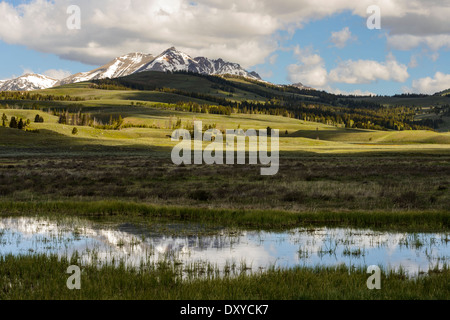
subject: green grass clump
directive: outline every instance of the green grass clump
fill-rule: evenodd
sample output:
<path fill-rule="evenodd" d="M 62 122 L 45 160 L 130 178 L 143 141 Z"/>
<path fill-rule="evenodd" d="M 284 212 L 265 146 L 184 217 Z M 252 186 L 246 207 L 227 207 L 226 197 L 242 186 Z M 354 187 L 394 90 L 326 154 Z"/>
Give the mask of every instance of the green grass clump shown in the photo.
<path fill-rule="evenodd" d="M 295 268 L 291 270 L 271 269 L 262 273 L 250 275 L 244 273 L 235 277 L 213 277 L 205 279 L 194 276 L 181 279 L 177 267 L 162 262 L 149 268 L 143 267 L 137 270 L 124 268 L 124 265 L 98 267 L 94 265 L 81 266 L 81 290 L 69 290 L 65 284 L 70 275 L 66 273 L 68 266 L 76 263 L 76 258 L 59 260 L 57 256 L 38 256 L 0 257 L 0 299 L 60 299 L 64 300 L 83 299 L 180 300 L 285 300 L 316 299 L 355 299 L 359 300 L 394 299 L 450 299 L 450 270 L 446 267 L 440 270 L 431 270 L 428 275 L 413 279 L 407 278 L 403 272 L 383 272 L 380 290 L 369 290 L 366 285 L 369 276 L 364 269 L 350 270 L 343 266 L 335 267 Z"/>
<path fill-rule="evenodd" d="M 446 212 L 401 211 L 397 212 L 364 212 L 358 211 L 336 212 L 329 211 L 319 212 L 293 212 L 277 210 L 239 210 L 168 206 L 162 206 L 120 201 L 77 201 L 13 202 L 1 201 L 0 206 L 0 215 L 7 216 L 21 215 L 80 216 L 101 217 L 114 216 L 131 217 L 136 216 L 143 217 L 153 220 L 157 219 L 198 222 L 206 222 L 228 226 L 233 226 L 262 229 L 284 229 L 302 226 L 319 225 L 363 227 L 378 229 L 392 229 L 413 231 L 450 230 L 450 214 Z"/>

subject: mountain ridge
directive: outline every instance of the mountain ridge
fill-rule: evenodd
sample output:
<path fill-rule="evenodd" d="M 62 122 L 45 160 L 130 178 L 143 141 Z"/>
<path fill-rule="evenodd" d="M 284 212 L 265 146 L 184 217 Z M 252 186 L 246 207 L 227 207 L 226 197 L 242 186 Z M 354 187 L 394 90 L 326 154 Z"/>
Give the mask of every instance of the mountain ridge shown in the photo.
<path fill-rule="evenodd" d="M 68 84 L 92 80 L 102 79 L 109 78 L 116 78 L 126 76 L 134 73 L 138 70 L 143 66 L 154 60 L 154 56 L 150 54 L 146 54 L 138 52 L 134 52 L 136 53 L 131 53 L 118 57 L 104 65 L 97 68 L 93 70 L 87 72 L 83 72 L 72 75 L 60 81 L 60 85 Z"/>
<path fill-rule="evenodd" d="M 172 46 L 156 56 L 138 52 L 126 54 L 116 58 L 104 65 L 90 71 L 77 73 L 65 78 L 61 80 L 54 79 L 40 74 L 29 74 L 10 80 L 0 80 L 0 91 L 28 91 L 51 88 L 51 87 L 93 80 L 124 77 L 136 73 L 147 71 L 172 72 L 181 71 L 186 71 L 209 75 L 223 75 L 228 74 L 241 76 L 255 80 L 262 81 L 261 77 L 255 72 L 249 72 L 244 69 L 237 63 L 227 62 L 222 59 L 211 59 L 204 57 L 199 57 L 193 58 Z"/>
<path fill-rule="evenodd" d="M 255 72 L 249 72 L 245 70 L 237 63 L 227 62 L 220 58 L 215 60 L 204 57 L 199 57 L 193 58 L 185 53 L 178 50 L 174 47 L 171 47 L 160 54 L 151 62 L 136 72 L 153 71 L 169 72 L 184 71 L 212 75 L 224 75 L 226 74 L 242 76 L 256 80 L 261 80 L 261 77 Z"/>
<path fill-rule="evenodd" d="M 61 82 L 58 80 L 44 75 L 31 73 L 28 73 L 16 78 L 8 80 L 0 80 L 0 91 L 30 91 L 34 90 L 45 89 L 53 87 Z"/>

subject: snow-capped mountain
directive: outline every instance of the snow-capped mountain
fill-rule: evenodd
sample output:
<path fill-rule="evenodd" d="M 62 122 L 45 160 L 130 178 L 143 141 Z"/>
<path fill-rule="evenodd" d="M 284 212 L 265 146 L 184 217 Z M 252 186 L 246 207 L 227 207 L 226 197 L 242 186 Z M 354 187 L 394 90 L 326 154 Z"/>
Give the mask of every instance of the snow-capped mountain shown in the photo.
<path fill-rule="evenodd" d="M 171 72 L 178 71 L 187 71 L 210 75 L 223 75 L 228 74 L 241 76 L 256 80 L 261 80 L 260 76 L 255 72 L 249 72 L 243 69 L 239 64 L 227 62 L 221 59 L 214 60 L 203 57 L 192 58 L 188 55 L 173 47 L 166 50 L 155 58 L 152 54 L 136 53 L 131 53 L 117 58 L 102 66 L 91 71 L 78 73 L 61 80 L 52 79 L 43 75 L 33 74 L 28 74 L 15 79 L 0 81 L 0 91 L 26 91 L 44 89 L 55 86 L 99 79 L 114 78 L 122 77 L 140 72 L 149 71 Z"/>
<path fill-rule="evenodd" d="M 315 90 L 314 88 L 308 87 L 299 82 L 299 83 L 292 84 L 291 86 L 295 87 L 299 89 L 310 90 Z"/>
<path fill-rule="evenodd" d="M 168 49 L 159 55 L 152 61 L 137 71 L 137 72 L 152 71 L 158 71 L 162 72 L 171 71 L 171 72 L 178 71 L 188 71 L 189 66 L 195 62 L 191 57 L 184 53 L 179 51 L 173 47 Z"/>
<path fill-rule="evenodd" d="M 222 59 L 214 60 L 203 57 L 192 58 L 188 55 L 172 47 L 163 52 L 152 61 L 137 71 L 137 72 L 150 71 L 172 72 L 177 71 L 186 71 L 211 75 L 221 75 L 228 74 L 241 76 L 259 80 L 262 78 L 255 72 L 249 72 L 243 69 L 239 64 L 235 63 L 226 62 Z"/>
<path fill-rule="evenodd" d="M 119 57 L 111 61 L 105 65 L 93 70 L 88 72 L 78 73 L 66 78 L 61 81 L 61 85 L 98 79 L 113 78 L 123 77 L 134 73 L 140 69 L 145 65 L 154 60 L 154 56 L 150 54 L 138 53 L 132 53 Z"/>
<path fill-rule="evenodd" d="M 14 79 L 0 81 L 0 91 L 29 91 L 50 88 L 58 84 L 59 80 L 48 77 L 44 75 L 36 74 L 26 74 L 22 76 Z"/>

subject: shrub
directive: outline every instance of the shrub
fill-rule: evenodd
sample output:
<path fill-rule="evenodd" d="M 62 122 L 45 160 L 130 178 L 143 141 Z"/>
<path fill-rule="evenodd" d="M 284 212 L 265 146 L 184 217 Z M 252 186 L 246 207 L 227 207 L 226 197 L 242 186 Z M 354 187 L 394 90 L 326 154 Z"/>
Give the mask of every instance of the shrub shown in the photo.
<path fill-rule="evenodd" d="M 306 197 L 306 196 L 303 192 L 297 191 L 292 191 L 287 193 L 282 197 L 282 199 L 283 201 L 288 202 L 303 202 L 303 201 Z"/>
<path fill-rule="evenodd" d="M 407 191 L 409 192 L 405 192 L 398 196 L 394 199 L 394 203 L 398 206 L 402 208 L 412 208 L 417 207 L 419 201 L 418 197 L 419 198 L 417 193 L 413 191 Z"/>
<path fill-rule="evenodd" d="M 5 127 L 6 127 L 6 121 L 8 121 L 8 119 L 5 113 L 3 113 L 1 120 L 2 118 L 2 126 Z"/>
<path fill-rule="evenodd" d="M 75 126 L 75 128 L 73 128 L 72 133 L 73 135 L 77 135 L 78 134 L 78 130 Z"/>
<path fill-rule="evenodd" d="M 43 117 L 38 114 L 35 116 L 35 118 L 34 122 L 37 123 L 43 123 L 44 121 Z"/>
<path fill-rule="evenodd" d="M 196 190 L 192 192 L 191 192 L 189 196 L 191 199 L 201 201 L 207 201 L 213 199 L 213 197 L 212 193 L 206 190 Z"/>

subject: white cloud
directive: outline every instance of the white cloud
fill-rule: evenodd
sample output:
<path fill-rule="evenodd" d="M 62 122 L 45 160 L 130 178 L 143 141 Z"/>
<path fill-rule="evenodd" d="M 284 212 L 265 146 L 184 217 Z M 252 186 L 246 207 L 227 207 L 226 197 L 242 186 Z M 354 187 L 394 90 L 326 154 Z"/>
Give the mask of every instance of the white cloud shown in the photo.
<path fill-rule="evenodd" d="M 67 15 L 66 10 L 69 5 L 73 4 L 73 0 L 35 0 L 16 5 L 0 1 L 0 40 L 13 44 L 24 45 L 37 51 L 55 54 L 62 58 L 98 65 L 125 53 L 139 51 L 156 54 L 173 45 L 194 56 L 203 55 L 213 58 L 222 58 L 240 63 L 245 67 L 264 62 L 278 47 L 277 33 L 282 30 L 292 35 L 294 31 L 309 22 L 347 11 L 366 19 L 366 7 L 373 4 L 373 0 L 354 1 L 350 0 L 281 0 L 277 1 L 267 0 L 199 0 L 193 5 L 190 0 L 79 0 L 75 2 L 81 9 L 81 30 L 68 30 L 66 26 Z M 409 48 L 423 44 L 435 50 L 449 45 L 450 25 L 447 20 L 450 15 L 450 0 L 413 0 L 378 0 L 382 14 L 382 28 L 389 30 L 388 40 L 392 46 L 400 48 Z"/>
<path fill-rule="evenodd" d="M 438 52 L 433 52 L 435 53 L 430 54 L 430 59 L 434 62 L 435 62 L 439 59 L 439 55 L 440 56 Z"/>
<path fill-rule="evenodd" d="M 300 64 L 292 64 L 288 66 L 288 80 L 294 83 L 297 82 L 320 89 L 329 89 L 325 86 L 329 83 L 364 84 L 371 83 L 380 80 L 401 82 L 405 82 L 409 77 L 408 68 L 407 66 L 398 62 L 392 54 L 388 55 L 385 62 L 380 62 L 372 60 L 356 60 L 358 61 L 349 60 L 341 62 L 333 69 L 328 72 L 321 56 L 313 51 L 311 47 L 303 49 L 298 46 L 293 49 L 295 57 L 299 60 Z"/>
<path fill-rule="evenodd" d="M 264 79 L 272 77 L 274 75 L 272 70 L 258 69 L 256 69 L 256 72 Z"/>
<path fill-rule="evenodd" d="M 349 91 L 341 90 L 336 88 L 328 87 L 324 89 L 328 92 L 336 94 L 348 95 L 363 96 L 372 96 L 370 95 L 376 96 L 376 94 L 372 92 L 368 91 L 364 91 L 357 89 L 358 90 Z"/>
<path fill-rule="evenodd" d="M 292 83 L 296 83 L 300 82 L 307 86 L 311 86 L 316 88 L 320 88 L 326 85 L 328 80 L 328 74 L 323 59 L 317 54 L 313 52 L 312 48 L 303 49 L 298 46 L 294 47 L 294 54 L 298 60 L 299 60 L 300 64 L 292 64 L 288 66 L 288 78 Z"/>
<path fill-rule="evenodd" d="M 399 63 L 396 60 L 392 55 L 388 55 L 386 62 L 379 62 L 371 60 L 356 60 L 358 61 L 349 60 L 341 62 L 336 68 L 330 71 L 329 76 L 330 81 L 334 82 L 352 84 L 370 83 L 379 80 L 383 80 L 387 81 L 392 80 L 398 82 L 405 82 L 409 77 L 407 66 Z"/>
<path fill-rule="evenodd" d="M 434 78 L 428 77 L 423 78 L 412 81 L 412 90 L 405 89 L 405 91 L 410 91 L 418 93 L 433 94 L 450 88 L 450 74 L 445 74 L 441 72 L 436 72 Z"/>
<path fill-rule="evenodd" d="M 410 59 L 410 61 L 408 65 L 409 68 L 414 68 L 418 67 L 417 55 L 412 55 Z"/>
<path fill-rule="evenodd" d="M 255 11 L 242 5 L 225 4 L 218 1 L 201 1 L 195 6 L 184 0 L 156 0 L 152 1 L 142 0 L 127 1 L 119 0 L 77 1 L 77 5 L 81 7 L 81 30 L 68 30 L 66 26 L 67 8 L 74 1 L 64 0 L 51 1 L 37 0 L 29 3 L 14 6 L 5 2 L 0 2 L 0 39 L 8 43 L 24 45 L 37 51 L 56 54 L 65 59 L 74 60 L 89 64 L 98 65 L 125 53 L 139 51 L 157 54 L 173 45 L 193 56 L 204 55 L 213 58 L 222 58 L 240 63 L 245 67 L 263 62 L 278 47 L 272 36 L 281 26 L 279 18 L 269 15 L 263 10 Z M 244 1 L 249 4 L 253 1 Z"/>
<path fill-rule="evenodd" d="M 341 31 L 336 32 L 332 32 L 332 34 L 330 40 L 337 48 L 343 48 L 346 46 L 348 41 L 354 41 L 358 38 L 357 37 L 352 35 L 352 34 L 348 27 L 344 27 Z"/>
<path fill-rule="evenodd" d="M 44 72 L 43 73 L 43 74 L 51 78 L 59 80 L 63 79 L 71 75 L 72 74 L 70 71 L 59 69 L 50 69 Z"/>
<path fill-rule="evenodd" d="M 22 66 L 22 75 L 31 74 L 35 73 L 34 72 L 32 69 L 28 68 Z"/>
<path fill-rule="evenodd" d="M 450 48 L 450 35 L 448 34 L 430 35 L 422 36 L 403 34 L 397 35 L 388 36 L 387 40 L 388 46 L 395 49 L 404 50 L 410 50 L 416 47 L 423 45 L 429 48 L 434 51 L 436 51 L 442 48 Z"/>
<path fill-rule="evenodd" d="M 276 54 L 272 55 L 269 59 L 269 63 L 273 65 L 274 64 L 275 64 L 278 58 L 278 56 L 279 55 Z"/>
<path fill-rule="evenodd" d="M 327 84 L 327 70 L 321 65 L 297 65 L 293 64 L 288 66 L 289 80 L 293 83 L 297 83 L 299 82 L 307 86 L 311 86 L 315 88 L 321 88 Z"/>

